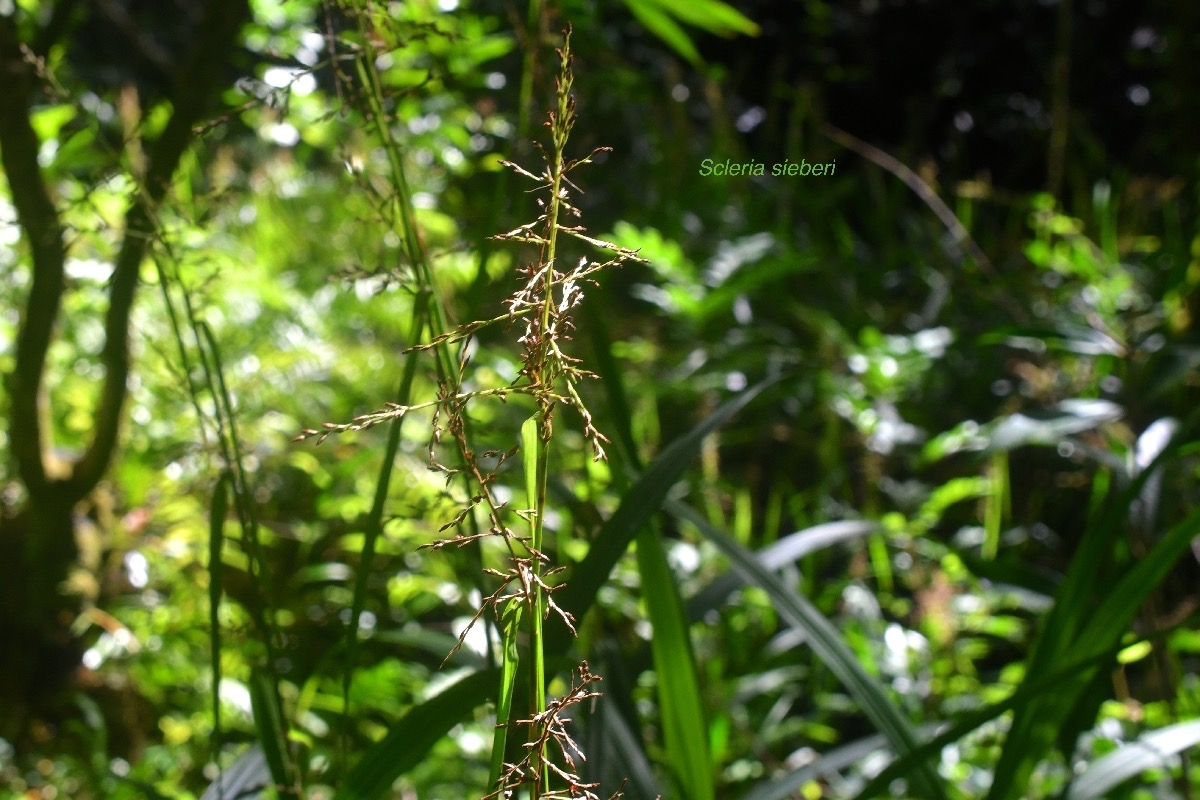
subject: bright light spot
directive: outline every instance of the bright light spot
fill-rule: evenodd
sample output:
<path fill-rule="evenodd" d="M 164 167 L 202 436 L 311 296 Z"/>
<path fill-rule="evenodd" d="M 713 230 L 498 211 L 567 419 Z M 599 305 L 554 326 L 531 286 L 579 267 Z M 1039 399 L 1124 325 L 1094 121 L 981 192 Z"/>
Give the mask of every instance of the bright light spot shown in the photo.
<path fill-rule="evenodd" d="M 315 77 L 312 73 L 306 72 L 297 76 L 292 86 L 292 91 L 298 96 L 305 96 L 310 94 L 316 90 L 317 86 L 317 82 Z"/>
<path fill-rule="evenodd" d="M 87 649 L 82 658 L 82 663 L 87 669 L 95 670 L 99 668 L 103 661 L 103 657 L 97 649 L 95 647 Z"/>
<path fill-rule="evenodd" d="M 440 116 L 435 113 L 431 113 L 412 118 L 408 123 L 408 127 L 411 133 L 418 134 L 436 130 L 441 123 Z"/>
<path fill-rule="evenodd" d="M 672 87 L 671 92 L 671 98 L 678 102 L 685 102 L 690 96 L 690 89 L 684 84 L 680 83 Z"/>
<path fill-rule="evenodd" d="M 177 461 L 173 461 L 164 468 L 164 473 L 168 480 L 176 481 L 183 477 L 184 470 L 183 466 Z"/>
<path fill-rule="evenodd" d="M 0 246 L 12 246 L 18 243 L 20 239 L 20 230 L 16 222 L 16 214 L 15 209 L 10 203 L 0 200 Z"/>
<path fill-rule="evenodd" d="M 969 112 L 961 111 L 956 114 L 954 120 L 955 127 L 959 132 L 964 133 L 968 132 L 973 129 L 974 125 L 973 117 Z"/>
<path fill-rule="evenodd" d="M 869 364 L 868 360 L 863 354 L 852 354 L 848 360 L 848 365 L 851 371 L 856 374 L 862 374 L 867 371 Z"/>
<path fill-rule="evenodd" d="M 442 582 L 437 589 L 437 594 L 442 601 L 448 605 L 453 605 L 458 603 L 462 598 L 462 594 L 459 588 L 456 584 L 449 582 Z"/>
<path fill-rule="evenodd" d="M 940 358 L 944 353 L 945 349 L 953 340 L 953 334 L 949 328 L 943 326 L 935 328 L 922 330 L 913 336 L 913 343 L 917 350 L 932 358 Z"/>
<path fill-rule="evenodd" d="M 850 584 L 843 590 L 842 598 L 845 609 L 850 615 L 858 618 L 877 619 L 881 617 L 882 611 L 878 602 L 871 592 L 857 584 Z"/>
<path fill-rule="evenodd" d="M 218 693 L 222 702 L 248 718 L 252 716 L 252 704 L 249 690 L 243 683 L 230 679 L 221 679 L 219 686 Z"/>
<path fill-rule="evenodd" d="M 42 143 L 38 156 L 38 162 L 40 166 L 46 167 L 52 164 L 57 153 L 59 142 L 55 139 L 49 139 Z"/>
<path fill-rule="evenodd" d="M 445 12 L 451 12 L 456 10 L 459 6 L 458 0 L 439 0 L 438 5 L 439 10 Z"/>
<path fill-rule="evenodd" d="M 1145 469 L 1164 451 L 1179 428 L 1179 422 L 1173 418 L 1165 417 L 1157 420 L 1148 427 L 1138 439 L 1135 450 L 1135 463 L 1139 470 Z"/>
<path fill-rule="evenodd" d="M 765 110 L 761 107 L 757 106 L 753 106 L 741 114 L 735 122 L 735 126 L 739 132 L 746 133 L 752 130 L 756 127 L 765 119 L 766 115 Z"/>
<path fill-rule="evenodd" d="M 725 380 L 725 385 L 728 391 L 739 392 L 746 388 L 748 382 L 744 373 L 738 371 L 734 371 L 727 374 Z"/>
<path fill-rule="evenodd" d="M 881 361 L 880 368 L 880 372 L 886 377 L 894 377 L 898 372 L 898 363 L 895 358 L 888 356 Z"/>
<path fill-rule="evenodd" d="M 506 77 L 503 73 L 497 72 L 490 72 L 485 79 L 485 84 L 489 89 L 498 90 L 504 87 L 507 81 Z"/>
<path fill-rule="evenodd" d="M 1127 91 L 1127 97 L 1134 105 L 1141 106 L 1147 105 L 1151 96 L 1150 90 L 1145 86 L 1140 84 L 1136 84 L 1129 87 Z"/>
<path fill-rule="evenodd" d="M 69 259 L 65 266 L 68 277 L 77 280 L 86 280 L 102 283 L 108 280 L 113 270 L 111 264 L 93 259 Z"/>
<path fill-rule="evenodd" d="M 463 731 L 456 739 L 457 744 L 462 751 L 470 755 L 477 755 L 483 752 L 491 744 L 478 731 Z"/>
<path fill-rule="evenodd" d="M 310 30 L 304 32 L 300 38 L 302 45 L 310 50 L 319 52 L 324 49 L 326 42 L 325 36 L 316 31 Z"/>
<path fill-rule="evenodd" d="M 300 136 L 298 130 L 292 125 L 288 123 L 281 123 L 273 126 L 268 132 L 268 135 L 275 143 L 285 147 L 291 147 L 298 143 Z"/>
<path fill-rule="evenodd" d="M 288 69 L 277 67 L 271 67 L 266 70 L 263 77 L 263 82 L 274 88 L 284 88 L 289 86 L 296 77 L 299 71 L 294 69 Z"/>
<path fill-rule="evenodd" d="M 1136 49 L 1149 49 L 1155 46 L 1159 40 L 1157 33 L 1152 28 L 1143 26 L 1136 29 L 1132 35 L 1130 43 Z"/>
<path fill-rule="evenodd" d="M 462 637 L 463 644 L 470 651 L 481 656 L 485 656 L 487 652 L 487 630 L 485 625 L 481 624 L 471 625 L 471 618 L 464 617 L 455 620 L 453 624 L 453 630 L 456 636 Z"/>
<path fill-rule="evenodd" d="M 750 304 L 745 295 L 740 295 L 734 302 L 732 310 L 735 318 L 738 323 L 742 325 L 747 325 L 752 322 L 753 316 Z"/>
<path fill-rule="evenodd" d="M 675 543 L 667 553 L 667 558 L 669 563 L 675 571 L 686 575 L 694 572 L 700 566 L 700 553 L 698 548 L 690 543 L 681 541 Z"/>
<path fill-rule="evenodd" d="M 145 587 L 148 583 L 148 562 L 144 555 L 137 551 L 133 551 L 126 554 L 124 561 L 128 580 L 133 587 L 140 589 Z"/>

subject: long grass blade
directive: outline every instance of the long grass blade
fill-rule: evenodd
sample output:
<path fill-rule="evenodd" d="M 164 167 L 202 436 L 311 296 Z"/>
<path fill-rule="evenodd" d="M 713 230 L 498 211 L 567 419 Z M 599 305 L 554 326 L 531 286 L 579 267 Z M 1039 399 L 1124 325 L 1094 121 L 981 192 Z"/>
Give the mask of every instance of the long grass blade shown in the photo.
<path fill-rule="evenodd" d="M 1116 750 L 1096 760 L 1072 783 L 1063 800 L 1095 800 L 1111 796 L 1110 791 L 1146 770 L 1166 767 L 1173 756 L 1187 749 L 1200 745 L 1200 721 L 1192 721 L 1173 725 L 1145 734 L 1135 741 L 1123 745 Z"/>
<path fill-rule="evenodd" d="M 670 489 L 696 457 L 705 437 L 730 419 L 778 379 L 770 379 L 747 389 L 724 404 L 685 435 L 668 446 L 658 455 L 624 495 L 617 509 L 601 529 L 583 561 L 576 567 L 570 580 L 561 593 L 559 605 L 580 620 L 590 608 L 597 593 L 640 528 L 660 509 Z M 547 630 L 547 652 L 563 653 L 568 645 L 568 632 L 563 625 Z"/>
<path fill-rule="evenodd" d="M 711 800 L 715 792 L 707 738 L 708 727 L 704 718 L 693 653 L 684 618 L 682 602 L 659 535 L 648 528 L 643 528 L 637 538 L 637 560 L 641 577 L 642 594 L 652 628 L 651 646 L 657 675 L 657 691 L 666 747 L 666 759 L 680 796 L 696 800 Z"/>
<path fill-rule="evenodd" d="M 260 745 L 254 744 L 245 751 L 230 768 L 226 769 L 205 791 L 199 800 L 247 800 L 260 796 L 272 777 Z"/>
<path fill-rule="evenodd" d="M 884 734 L 896 753 L 902 756 L 912 753 L 920 746 L 916 734 L 908 721 L 889 699 L 883 686 L 866 672 L 831 622 L 806 599 L 791 590 L 774 574 L 763 566 L 754 554 L 708 523 L 703 517 L 681 502 L 669 500 L 664 507 L 675 517 L 694 525 L 730 559 L 732 568 L 740 573 L 747 582 L 764 590 L 783 619 L 806 634 L 807 640 L 817 655 L 843 684 L 878 730 Z M 915 795 L 930 800 L 946 797 L 945 787 L 937 772 L 926 762 L 919 765 L 911 775 Z"/>
<path fill-rule="evenodd" d="M 221 638 L 220 609 L 223 591 L 222 555 L 224 539 L 224 525 L 228 507 L 228 487 L 232 477 L 226 470 L 221 473 L 215 486 L 210 511 L 209 566 L 210 664 L 212 675 L 212 700 L 213 726 L 212 747 L 214 762 L 218 764 L 222 739 L 220 686 L 221 676 Z"/>
<path fill-rule="evenodd" d="M 608 661 L 598 670 L 606 675 L 605 696 L 584 719 L 585 751 L 589 756 L 584 777 L 590 782 L 597 782 L 604 786 L 623 785 L 626 798 L 652 798 L 664 796 L 645 751 L 640 731 L 632 725 L 622 707 L 630 708 L 635 704 L 625 691 L 621 697 L 615 696 L 620 690 L 612 686 L 612 673 L 615 665 Z"/>
<path fill-rule="evenodd" d="M 274 782 L 284 796 L 296 796 L 287 790 L 294 785 L 282 712 L 275 689 L 274 676 L 263 669 L 256 668 L 249 683 L 254 722 L 260 746 Z"/>
<path fill-rule="evenodd" d="M 473 711 L 491 698 L 499 678 L 497 671 L 489 669 L 473 672 L 446 688 L 436 696 L 413 708 L 395 724 L 384 738 L 369 749 L 351 771 L 342 786 L 334 796 L 334 800 L 375 800 L 389 796 L 393 782 L 424 759 L 432 747 L 456 725 L 470 718 Z"/>
<path fill-rule="evenodd" d="M 819 757 L 816 761 L 778 778 L 759 784 L 748 793 L 742 796 L 741 800 L 789 800 L 796 797 L 805 784 L 830 778 L 845 769 L 882 750 L 889 750 L 888 741 L 884 735 L 877 733 L 835 748 Z M 936 732 L 936 726 L 925 726 L 921 734 Z"/>
<path fill-rule="evenodd" d="M 1137 496 L 1153 470 L 1146 470 L 1119 496 L 1118 501 L 1089 532 L 1071 564 L 1030 659 L 1027 676 L 1034 676 L 1051 670 L 1068 655 L 1091 656 L 1114 648 L 1140 607 L 1200 531 L 1200 510 L 1194 511 L 1169 532 L 1101 598 L 1099 608 L 1088 602 L 1095 588 L 1105 552 L 1126 523 L 1131 500 Z M 1019 798 L 1036 764 L 1056 739 L 1063 739 L 1063 724 L 1096 674 L 1094 670 L 1078 675 L 1078 680 L 1063 689 L 1031 700 L 1026 706 L 1018 708 L 995 770 L 995 778 L 987 800 Z"/>
<path fill-rule="evenodd" d="M 767 570 L 776 570 L 793 563 L 812 553 L 841 542 L 864 537 L 881 531 L 880 523 L 867 520 L 841 520 L 817 525 L 793 533 L 756 552 L 756 556 Z M 688 603 L 688 617 L 693 620 L 701 619 L 707 612 L 722 605 L 730 594 L 746 583 L 741 573 L 727 572 L 713 580 L 710 584 L 695 594 Z"/>
<path fill-rule="evenodd" d="M 364 608 L 378 539 L 382 533 L 384 512 L 396 456 L 398 452 L 405 416 L 393 418 L 388 427 L 388 437 L 383 458 L 378 475 L 371 509 L 366 521 L 358 571 L 355 580 L 350 619 L 345 636 L 346 662 L 342 683 L 344 717 L 349 718 L 349 705 L 354 671 L 357 661 L 358 634 L 362 612 Z M 406 361 L 396 402 L 400 404 L 408 404 L 416 372 L 415 354 L 410 354 Z M 414 309 L 413 329 L 418 332 L 422 323 L 420 310 Z"/>
<path fill-rule="evenodd" d="M 512 715 L 514 693 L 519 662 L 518 636 L 520 632 L 524 607 L 520 602 L 512 601 L 504 609 L 503 630 L 503 647 L 496 715 L 496 727 L 494 731 L 489 778 L 489 788 L 495 788 L 502 774 L 507 743 L 507 734 Z"/>
<path fill-rule="evenodd" d="M 1075 681 L 1080 671 L 1092 668 L 1113 657 L 1115 651 L 1084 659 L 1074 660 L 1041 677 L 1025 681 L 1017 690 L 1003 700 L 968 713 L 908 754 L 897 758 L 862 789 L 855 800 L 865 800 L 886 796 L 891 783 L 907 774 L 918 765 L 938 756 L 944 747 L 960 739 L 1015 708 L 1022 706 L 1043 693 L 1059 690 Z"/>

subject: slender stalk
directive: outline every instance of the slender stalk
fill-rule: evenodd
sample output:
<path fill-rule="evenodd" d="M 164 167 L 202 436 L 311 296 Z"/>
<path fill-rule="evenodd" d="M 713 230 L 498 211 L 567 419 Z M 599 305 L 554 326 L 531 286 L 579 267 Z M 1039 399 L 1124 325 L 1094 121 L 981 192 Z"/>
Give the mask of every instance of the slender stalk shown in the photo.
<path fill-rule="evenodd" d="M 502 569 L 484 568 L 483 573 L 499 580 L 499 587 L 486 597 L 454 648 L 462 647 L 471 628 L 490 609 L 502 623 L 503 647 L 488 800 L 513 797 L 516 791 L 527 791 L 531 800 L 574 797 L 596 800 L 591 788 L 576 774 L 582 753 L 566 728 L 568 709 L 598 695 L 590 687 L 599 680 L 582 662 L 563 697 L 547 697 L 545 621 L 553 611 L 574 634 L 574 618 L 552 599 L 559 586 L 549 581 L 560 568 L 550 564 L 546 551 L 546 520 L 549 508 L 548 483 L 556 407 L 572 407 L 583 421 L 583 433 L 597 459 L 603 459 L 605 438 L 595 427 L 578 389 L 580 379 L 593 376 L 559 348 L 570 332 L 572 312 L 583 299 L 583 290 L 600 271 L 638 257 L 635 252 L 586 235 L 582 226 L 560 224 L 560 220 L 578 215 L 568 196 L 576 188 L 567 174 L 592 158 L 566 159 L 566 146 L 575 120 L 568 29 L 559 58 L 555 109 L 548 114 L 552 152 L 544 152 L 545 167 L 536 175 L 511 162 L 503 163 L 550 194 L 538 219 L 492 238 L 537 246 L 537 261 L 521 267 L 522 283 L 506 303 L 508 314 L 448 328 L 434 286 L 432 270 L 418 236 L 399 149 L 386 122 L 382 95 L 369 43 L 357 62 L 370 117 L 390 159 L 396 193 L 390 208 L 401 223 L 426 315 L 430 339 L 405 351 L 411 357 L 433 349 L 438 379 L 437 400 L 415 402 L 405 399 L 343 424 L 325 423 L 322 430 L 306 429 L 296 439 L 323 439 L 334 434 L 397 421 L 413 411 L 432 408 L 434 432 L 429 449 L 431 467 L 466 482 L 466 500 L 458 514 L 441 528 L 458 530 L 457 534 L 422 547 L 477 547 L 486 536 L 501 539 L 508 554 Z M 468 389 L 468 341 L 485 327 L 523 322 L 521 377 L 502 387 Z M 510 452 L 478 451 L 467 415 L 468 404 L 505 400 L 513 394 L 528 396 L 536 408 L 521 427 L 521 445 Z M 519 449 L 524 463 L 526 509 L 514 512 L 496 489 L 501 465 Z M 609 255 L 603 263 L 583 258 L 571 267 L 558 268 L 561 232 Z M 510 726 L 528 727 L 522 754 L 506 760 Z M 438 460 L 439 443 L 448 436 L 457 451 L 457 467 L 447 467 Z M 513 709 L 517 676 L 523 669 L 528 686 L 525 708 Z M 529 534 L 521 537 L 507 524 L 514 513 L 524 520 Z M 519 634 L 528 636 L 527 664 L 520 665 Z M 447 347 L 460 344 L 459 358 L 453 360 Z M 355 628 L 360 600 L 357 595 L 351 628 Z M 369 551 L 364 549 L 362 570 L 368 570 Z"/>
<path fill-rule="evenodd" d="M 550 452 L 553 433 L 553 408 L 556 400 L 545 391 L 554 385 L 549 349 L 553 334 L 551 312 L 553 306 L 555 265 L 557 254 L 558 222 L 563 175 L 566 115 L 564 81 L 559 79 L 558 116 L 552 122 L 554 152 L 552 157 L 549 211 L 547 215 L 545 252 L 542 264 L 544 274 L 542 306 L 539 324 L 539 364 L 534 383 L 543 389 L 538 398 L 538 413 L 540 432 L 537 462 L 537 493 L 532 530 L 533 572 L 530 623 L 530 637 L 533 662 L 531 673 L 532 720 L 537 720 L 546 708 L 546 692 L 543 631 L 545 599 L 541 583 L 544 568 L 541 556 L 544 545 L 544 522 L 546 510 Z M 536 800 L 548 783 L 548 768 L 542 763 L 531 793 L 532 800 Z M 544 723 L 533 722 L 535 729 L 531 731 L 531 741 L 540 740 Z M 563 49 L 564 64 L 569 57 L 569 38 Z"/>

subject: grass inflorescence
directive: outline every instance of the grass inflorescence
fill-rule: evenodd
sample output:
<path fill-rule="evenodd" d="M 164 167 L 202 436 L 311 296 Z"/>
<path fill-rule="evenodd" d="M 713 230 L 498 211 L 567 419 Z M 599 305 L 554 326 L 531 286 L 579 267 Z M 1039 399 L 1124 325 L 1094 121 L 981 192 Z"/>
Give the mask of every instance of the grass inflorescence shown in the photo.
<path fill-rule="evenodd" d="M 434 352 L 438 360 L 436 397 L 425 400 L 400 399 L 345 423 L 329 423 L 302 431 L 297 439 L 315 438 L 319 443 L 331 435 L 401 420 L 414 411 L 431 411 L 433 431 L 429 444 L 429 467 L 464 485 L 466 500 L 440 530 L 449 536 L 423 546 L 435 550 L 449 546 L 462 547 L 495 538 L 503 543 L 504 562 L 483 567 L 494 585 L 459 638 L 455 650 L 464 644 L 470 630 L 492 612 L 503 639 L 496 728 L 491 761 L 491 798 L 505 797 L 522 788 L 533 798 L 595 798 L 596 784 L 587 783 L 576 773 L 584 755 L 567 730 L 569 708 L 600 694 L 594 688 L 599 679 L 584 662 L 577 667 L 568 689 L 558 698 L 548 698 L 543 624 L 553 613 L 574 634 L 575 618 L 553 600 L 563 584 L 555 582 L 564 567 L 554 564 L 544 544 L 557 409 L 567 406 L 577 414 L 595 460 L 605 459 L 606 438 L 597 428 L 580 391 L 580 382 L 595 376 L 564 348 L 574 328 L 574 314 L 600 273 L 637 257 L 637 252 L 587 235 L 571 193 L 581 191 L 568 175 L 608 148 L 599 148 L 580 159 L 568 159 L 566 150 L 576 118 L 569 29 L 559 50 L 554 109 L 547 114 L 550 148 L 539 147 L 544 164 L 536 173 L 508 160 L 503 165 L 537 184 L 539 216 L 493 239 L 535 247 L 536 259 L 519 268 L 519 286 L 506 301 L 506 313 L 434 332 L 425 342 L 406 349 L 407 358 Z M 508 385 L 466 389 L 472 341 L 481 330 L 499 325 L 518 326 L 521 351 L 518 377 Z M 509 450 L 477 449 L 468 414 L 471 405 L 486 400 L 508 401 L 511 396 L 531 399 L 534 410 L 521 427 L 519 445 Z M 526 503 L 515 510 L 497 489 L 501 473 L 519 452 L 524 472 Z M 562 255 L 564 236 L 605 254 L 601 261 L 584 256 L 568 260 Z M 513 708 L 517 681 L 522 674 L 527 682 L 528 708 Z M 513 748 L 508 735 L 515 727 L 526 731 L 523 744 Z"/>

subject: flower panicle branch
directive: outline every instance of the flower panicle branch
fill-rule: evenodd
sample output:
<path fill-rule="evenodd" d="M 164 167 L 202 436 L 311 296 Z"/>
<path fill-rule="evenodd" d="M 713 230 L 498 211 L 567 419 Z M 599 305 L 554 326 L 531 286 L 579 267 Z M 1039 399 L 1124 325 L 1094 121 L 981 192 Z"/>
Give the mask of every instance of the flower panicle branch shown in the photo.
<path fill-rule="evenodd" d="M 406 405 L 386 401 L 383 408 L 355 417 L 349 423 L 338 423 L 328 422 L 322 423 L 322 429 L 307 428 L 300 431 L 292 440 L 297 442 L 316 437 L 318 445 L 322 443 L 330 436 L 341 433 L 362 431 L 404 416 L 412 412 L 435 408 L 444 402 L 440 400 Z M 496 387 L 457 393 L 455 399 L 462 402 L 475 398 L 492 397 L 504 401 L 509 394 L 529 391 L 526 387 Z"/>
<path fill-rule="evenodd" d="M 546 765 L 564 784 L 563 788 L 545 791 L 540 795 L 543 800 L 602 800 L 594 791 L 600 784 L 586 782 L 578 773 L 582 763 L 587 760 L 580 745 L 571 735 L 566 725 L 572 721 L 567 714 L 572 708 L 600 697 L 601 693 L 592 687 L 603 679 L 590 672 L 588 661 L 583 661 L 572 676 L 570 686 L 562 696 L 548 701 L 545 710 L 517 722 L 539 732 L 537 737 L 522 744 L 525 754 L 519 761 L 507 763 L 498 788 L 482 800 L 500 800 L 519 787 L 534 781 L 542 765 Z M 607 800 L 617 800 L 624 795 L 619 791 L 610 796 Z"/>

